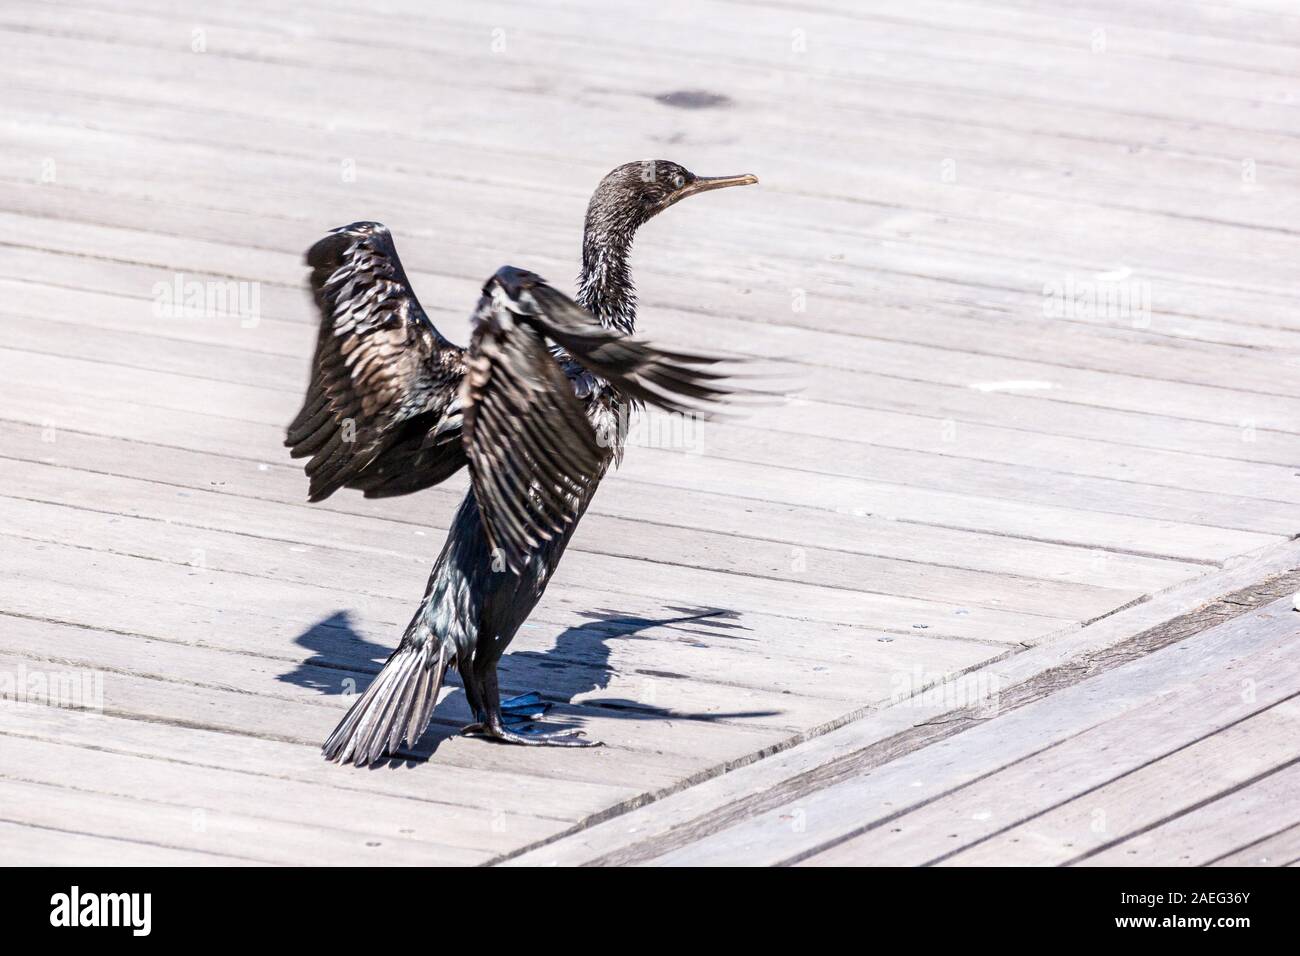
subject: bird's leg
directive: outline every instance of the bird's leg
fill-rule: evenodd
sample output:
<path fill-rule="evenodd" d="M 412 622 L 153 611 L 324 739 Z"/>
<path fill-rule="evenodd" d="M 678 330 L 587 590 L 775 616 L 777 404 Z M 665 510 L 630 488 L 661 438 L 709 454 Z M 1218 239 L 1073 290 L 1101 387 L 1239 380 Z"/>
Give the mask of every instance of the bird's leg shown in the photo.
<path fill-rule="evenodd" d="M 462 677 L 467 701 L 476 721 L 462 728 L 460 733 L 465 736 L 496 737 L 490 727 L 484 703 L 486 693 L 482 678 L 472 666 Z M 542 700 L 538 692 L 530 692 L 500 701 L 500 722 L 502 726 L 521 726 L 538 719 L 551 708 L 551 704 Z M 495 669 L 492 665 L 493 677 L 495 686 Z"/>
<path fill-rule="evenodd" d="M 488 736 L 485 712 L 482 703 L 483 697 L 478 677 L 472 664 L 461 671 L 461 676 L 467 703 L 475 721 L 461 729 L 460 734 L 466 736 Z"/>
<path fill-rule="evenodd" d="M 486 722 L 476 726 L 476 735 L 487 736 L 500 741 L 530 746 L 586 747 L 598 746 L 600 742 L 587 739 L 580 730 L 530 731 L 511 730 L 506 725 L 507 721 L 503 715 L 495 664 L 491 664 L 482 676 L 480 688 L 486 710 Z M 534 692 L 510 700 L 526 700 L 520 709 L 536 711 L 538 706 L 526 702 L 533 700 L 540 702 L 540 696 Z M 520 723 L 527 723 L 528 719 L 520 719 Z"/>

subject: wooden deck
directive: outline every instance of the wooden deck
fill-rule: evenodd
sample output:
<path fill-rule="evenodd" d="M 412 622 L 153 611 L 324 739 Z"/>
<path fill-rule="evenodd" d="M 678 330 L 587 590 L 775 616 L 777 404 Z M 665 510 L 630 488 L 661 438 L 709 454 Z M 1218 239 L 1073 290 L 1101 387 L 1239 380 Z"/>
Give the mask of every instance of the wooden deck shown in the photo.
<path fill-rule="evenodd" d="M 1300 855 L 1299 619 L 1289 596 L 1300 589 L 1300 231 L 1300 13 L 1272 0 L 1135 5 L 1117 0 L 915 0 L 902 8 L 831 0 L 485 3 L 445 10 L 410 0 L 199 3 L 11 0 L 0 7 L 0 435 L 0 689 L 27 700 L 0 701 L 0 861 L 12 863 L 1293 863 Z M 364 217 L 388 223 L 424 304 L 447 335 L 462 342 L 479 283 L 505 261 L 570 283 L 589 190 L 612 165 L 655 155 L 707 174 L 757 173 L 763 185 L 686 203 L 645 228 L 635 258 L 643 330 L 660 343 L 785 360 L 801 390 L 792 402 L 676 439 L 636 445 L 600 492 L 543 602 L 502 665 L 508 690 L 538 689 L 606 748 L 579 752 L 519 750 L 453 736 L 468 716 L 456 686 L 412 759 L 365 771 L 324 764 L 318 745 L 388 653 L 412 612 L 463 483 L 381 503 L 346 494 L 309 507 L 304 477 L 279 444 L 302 393 L 315 330 L 300 253 L 327 228 Z M 35 690 L 78 678 L 91 708 L 48 707 Z M 191 312 L 166 298 L 189 283 L 235 296 Z"/>

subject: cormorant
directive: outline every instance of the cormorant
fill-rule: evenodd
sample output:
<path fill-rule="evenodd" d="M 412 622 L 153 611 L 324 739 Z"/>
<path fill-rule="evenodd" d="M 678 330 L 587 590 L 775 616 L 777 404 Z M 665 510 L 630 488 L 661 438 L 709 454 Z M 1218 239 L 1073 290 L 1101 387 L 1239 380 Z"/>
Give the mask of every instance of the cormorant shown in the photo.
<path fill-rule="evenodd" d="M 580 283 L 576 303 L 530 272 L 504 266 L 484 284 L 467 349 L 448 342 L 421 308 L 400 263 L 390 232 L 378 222 L 359 222 L 336 229 L 309 249 L 310 281 L 322 318 L 306 400 L 285 438 L 294 458 L 308 457 L 309 500 L 320 501 L 342 487 L 361 489 L 368 498 L 401 495 L 432 486 L 468 465 L 472 487 L 460 505 L 417 611 L 395 652 L 324 744 L 326 759 L 367 765 L 420 737 L 429 721 L 447 667 L 456 665 L 475 720 L 462 733 L 527 745 L 592 746 L 580 732 L 526 729 L 547 707 L 536 692 L 501 702 L 496 671 L 498 660 L 542 594 L 607 467 L 621 458 L 627 411 L 643 402 L 682 412 L 727 392 L 709 358 L 657 349 L 634 336 L 636 301 L 627 263 L 634 234 L 643 223 L 682 199 L 718 188 L 756 183 L 754 175 L 703 178 L 670 161 L 627 163 L 606 175 L 592 196 L 586 215 Z"/>

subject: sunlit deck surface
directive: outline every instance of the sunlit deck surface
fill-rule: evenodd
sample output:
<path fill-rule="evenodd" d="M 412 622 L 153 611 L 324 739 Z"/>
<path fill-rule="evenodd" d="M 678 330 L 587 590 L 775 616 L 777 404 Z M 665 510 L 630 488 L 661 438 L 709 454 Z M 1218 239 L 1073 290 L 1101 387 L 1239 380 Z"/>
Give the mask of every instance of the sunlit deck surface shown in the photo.
<path fill-rule="evenodd" d="M 0 702 L 0 861 L 13 863 L 192 864 L 775 863 L 1290 863 L 1300 856 L 1300 613 L 1293 611 L 1300 526 L 1300 126 L 1296 11 L 1270 0 L 1137 5 L 1121 0 L 913 0 L 904 6 L 836 1 L 485 2 L 448 9 L 408 0 L 222 3 L 11 0 L 0 7 L 0 226 L 0 668 L 16 701 Z M 318 746 L 391 650 L 417 603 L 463 482 L 385 502 L 347 492 L 315 506 L 280 440 L 302 396 L 316 329 L 301 252 L 330 227 L 364 218 L 388 223 L 423 304 L 449 338 L 463 342 L 481 281 L 507 261 L 571 289 L 588 193 L 613 165 L 669 157 L 703 174 L 757 173 L 763 184 L 684 203 L 643 230 L 634 259 L 644 333 L 668 346 L 785 361 L 797 397 L 742 418 L 635 443 L 597 497 L 544 600 L 502 664 L 507 691 L 539 690 L 605 748 L 582 751 L 510 748 L 454 736 L 469 715 L 454 679 L 421 746 L 393 764 L 362 770 L 325 764 Z M 191 284 L 237 293 L 225 306 L 169 299 Z M 47 701 L 85 690 L 88 710 Z"/>

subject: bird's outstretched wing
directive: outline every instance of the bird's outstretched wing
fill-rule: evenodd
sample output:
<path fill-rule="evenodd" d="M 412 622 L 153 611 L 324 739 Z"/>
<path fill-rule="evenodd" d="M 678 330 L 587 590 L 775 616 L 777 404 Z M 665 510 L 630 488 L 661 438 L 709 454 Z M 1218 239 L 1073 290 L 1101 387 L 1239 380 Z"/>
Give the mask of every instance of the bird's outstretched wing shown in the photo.
<path fill-rule="evenodd" d="M 452 344 L 440 334 L 415 298 L 386 227 L 362 221 L 333 231 L 308 251 L 312 287 L 321 313 L 321 327 L 306 399 L 285 440 L 294 457 L 309 457 L 310 500 L 321 500 L 342 487 L 359 488 L 369 497 L 403 494 L 439 483 L 467 463 L 487 538 L 515 572 L 542 543 L 566 532 L 577 519 L 609 461 L 611 436 L 599 436 L 574 386 L 577 375 L 589 403 L 601 401 L 588 388 L 594 375 L 616 394 L 680 413 L 727 394 L 708 358 L 657 349 L 641 340 L 604 328 L 587 311 L 531 273 L 505 266 L 486 282 L 475 316 L 475 330 L 468 350 Z"/>
<path fill-rule="evenodd" d="M 610 458 L 551 348 L 552 342 L 564 348 L 577 364 L 606 380 L 615 391 L 676 411 L 726 394 L 717 374 L 704 369 L 713 359 L 661 351 L 636 338 L 605 329 L 588 312 L 532 274 L 506 266 L 488 280 L 474 317 L 476 325 L 467 356 L 467 371 L 462 386 L 463 438 L 477 504 L 491 547 L 498 550 L 506 565 L 516 572 L 541 543 L 563 533 L 577 520 Z"/>
<path fill-rule="evenodd" d="M 444 338 L 426 315 L 412 291 L 387 228 L 378 223 L 360 222 L 336 229 L 307 252 L 311 286 L 322 316 L 310 383 L 302 410 L 288 428 L 286 443 L 294 457 L 311 457 L 305 469 L 310 479 L 310 499 L 316 502 L 344 486 L 363 489 L 369 497 L 400 494 L 437 484 L 465 464 L 455 404 L 464 370 L 465 351 Z"/>

